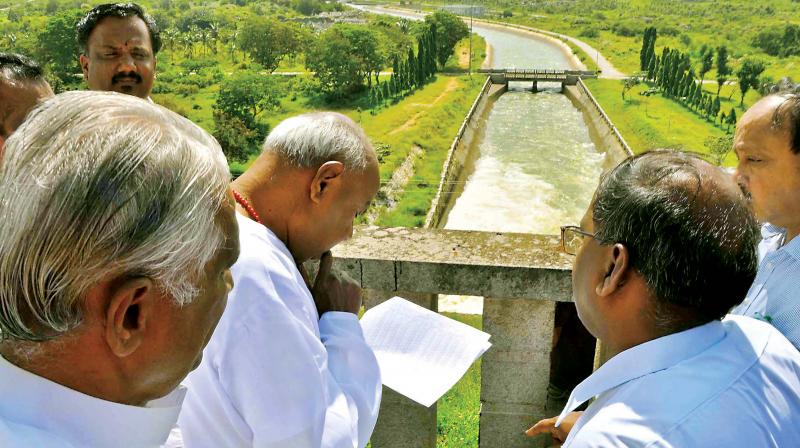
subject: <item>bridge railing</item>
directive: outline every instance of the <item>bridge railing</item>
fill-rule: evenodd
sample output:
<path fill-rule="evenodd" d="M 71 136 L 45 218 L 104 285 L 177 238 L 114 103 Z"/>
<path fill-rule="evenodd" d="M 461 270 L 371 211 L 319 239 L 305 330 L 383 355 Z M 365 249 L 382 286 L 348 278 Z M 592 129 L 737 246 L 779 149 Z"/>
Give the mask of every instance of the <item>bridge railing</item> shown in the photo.
<path fill-rule="evenodd" d="M 435 311 L 438 294 L 484 296 L 483 330 L 491 334 L 492 346 L 482 358 L 480 401 L 480 447 L 505 448 L 541 446 L 545 440 L 531 440 L 521 433 L 539 419 L 557 414 L 561 409 L 547 409 L 547 389 L 549 378 L 555 307 L 557 301 L 571 301 L 571 257 L 560 251 L 558 237 L 488 232 L 472 232 L 430 229 L 359 227 L 352 240 L 334 249 L 337 265 L 359 281 L 366 292 L 365 306 L 371 307 L 397 294 Z M 371 442 L 374 448 L 436 447 L 436 405 L 427 408 L 385 388 L 378 423 Z"/>
<path fill-rule="evenodd" d="M 627 154 L 629 156 L 633 155 L 633 151 L 611 120 L 597 101 L 583 81 L 579 79 L 576 84 L 581 91 L 587 97 L 598 112 L 601 117 L 611 130 L 615 138 L 620 144 Z"/>

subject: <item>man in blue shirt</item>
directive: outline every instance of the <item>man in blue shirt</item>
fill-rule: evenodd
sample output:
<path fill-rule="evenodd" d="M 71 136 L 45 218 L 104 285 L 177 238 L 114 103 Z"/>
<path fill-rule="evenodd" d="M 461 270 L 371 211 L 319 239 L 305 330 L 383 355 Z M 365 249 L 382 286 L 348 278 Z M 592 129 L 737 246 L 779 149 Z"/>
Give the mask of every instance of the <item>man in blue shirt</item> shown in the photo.
<path fill-rule="evenodd" d="M 757 224 L 744 195 L 727 173 L 694 156 L 680 152 L 654 151 L 627 159 L 601 179 L 593 201 L 579 226 L 562 227 L 562 244 L 566 252 L 576 255 L 572 273 L 573 297 L 580 319 L 590 333 L 603 342 L 611 358 L 575 388 L 559 417 L 543 420 L 526 432 L 531 436 L 549 432 L 569 448 L 609 447 L 772 447 L 795 446 L 800 437 L 800 354 L 780 332 L 765 322 L 742 316 L 723 317 L 743 298 L 755 276 L 757 265 L 755 246 L 759 238 Z M 571 412 L 594 397 L 594 401 L 583 414 Z"/>
<path fill-rule="evenodd" d="M 760 263 L 758 273 L 743 303 L 734 309 L 731 313 L 750 316 L 770 323 L 785 335 L 796 347 L 800 348 L 800 238 L 795 238 L 800 232 L 800 93 L 777 93 L 764 98 L 751 107 L 742 117 L 737 127 L 733 148 L 739 160 L 735 177 L 750 199 L 754 212 L 763 226 L 761 231 L 762 237 L 758 252 Z"/>

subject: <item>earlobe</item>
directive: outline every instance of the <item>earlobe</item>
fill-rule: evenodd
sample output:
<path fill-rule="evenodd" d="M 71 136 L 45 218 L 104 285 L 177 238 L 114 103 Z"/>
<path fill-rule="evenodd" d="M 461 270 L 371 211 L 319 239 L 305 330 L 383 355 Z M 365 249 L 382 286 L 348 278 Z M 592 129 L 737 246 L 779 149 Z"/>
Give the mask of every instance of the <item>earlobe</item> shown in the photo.
<path fill-rule="evenodd" d="M 82 54 L 81 56 L 80 54 L 79 61 L 85 78 L 88 76 L 88 64 L 89 62 L 88 57 Z"/>
<path fill-rule="evenodd" d="M 153 314 L 153 308 L 160 294 L 151 279 L 144 277 L 138 277 L 133 279 L 126 280 L 112 291 L 106 312 L 105 338 L 112 352 L 119 357 L 127 357 L 138 349 L 144 338 L 148 323 Z"/>

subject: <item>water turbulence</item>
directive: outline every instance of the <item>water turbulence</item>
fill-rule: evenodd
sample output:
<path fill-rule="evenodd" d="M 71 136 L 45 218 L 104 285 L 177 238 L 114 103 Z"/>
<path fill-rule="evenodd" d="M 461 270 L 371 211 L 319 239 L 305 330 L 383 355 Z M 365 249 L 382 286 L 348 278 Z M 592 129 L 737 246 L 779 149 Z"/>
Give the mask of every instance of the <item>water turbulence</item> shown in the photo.
<path fill-rule="evenodd" d="M 578 224 L 590 201 L 602 168 L 604 154 L 595 147 L 582 114 L 560 90 L 560 85 L 539 84 L 537 94 L 530 93 L 531 83 L 511 83 L 508 92 L 498 98 L 486 117 L 482 134 L 473 145 L 474 168 L 464 181 L 463 191 L 452 205 L 445 224 L 446 229 L 533 233 L 538 234 L 558 234 L 560 225 Z M 475 31 L 483 36 L 492 48 L 492 66 L 498 68 L 569 68 L 569 62 L 560 49 L 553 44 L 514 32 L 476 26 Z M 465 313 L 482 313 L 483 300 L 479 297 L 440 295 L 439 310 Z"/>

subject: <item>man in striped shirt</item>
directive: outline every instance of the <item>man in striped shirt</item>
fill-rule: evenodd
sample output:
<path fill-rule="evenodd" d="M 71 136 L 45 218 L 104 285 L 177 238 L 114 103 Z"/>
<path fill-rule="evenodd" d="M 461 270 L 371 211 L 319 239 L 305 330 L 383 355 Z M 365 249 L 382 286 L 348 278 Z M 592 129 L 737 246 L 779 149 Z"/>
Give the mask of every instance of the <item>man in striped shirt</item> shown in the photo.
<path fill-rule="evenodd" d="M 743 115 L 737 127 L 733 148 L 739 160 L 735 176 L 744 191 L 750 198 L 754 212 L 763 225 L 761 232 L 763 237 L 758 249 L 760 263 L 758 273 L 745 299 L 732 313 L 753 317 L 770 323 L 785 335 L 795 347 L 800 348 L 800 238 L 795 238 L 800 232 L 800 93 L 783 92 L 770 95 L 760 100 Z"/>

